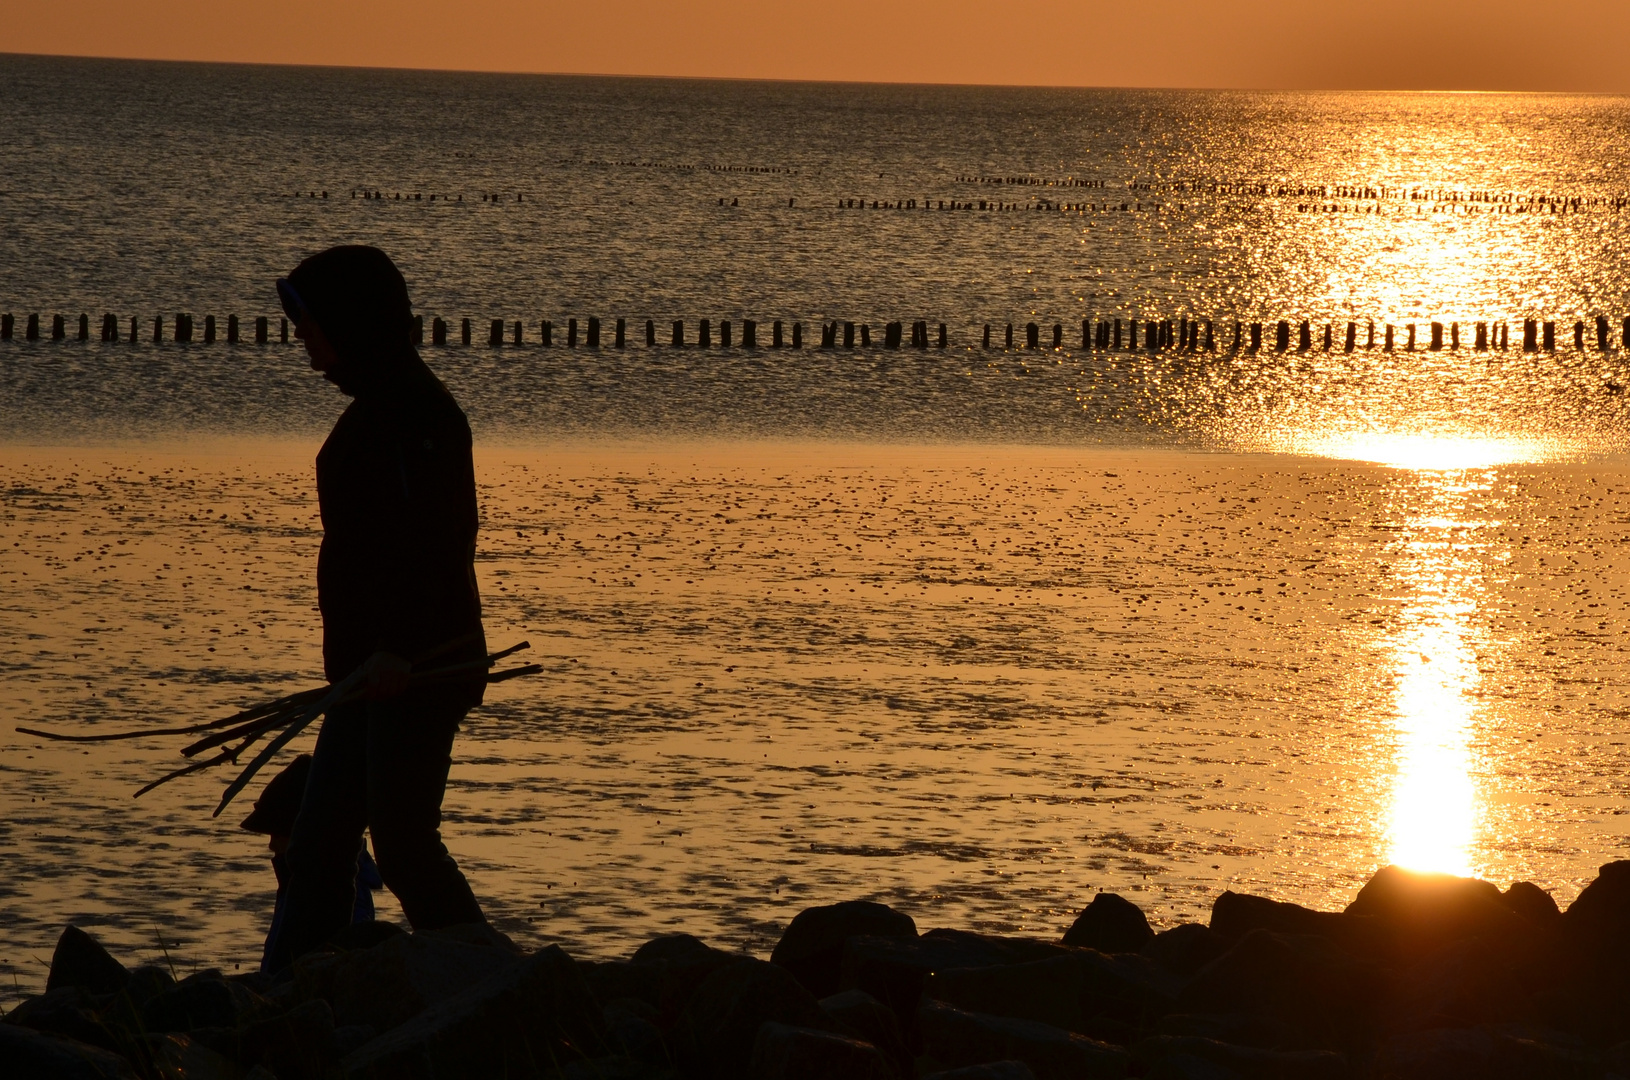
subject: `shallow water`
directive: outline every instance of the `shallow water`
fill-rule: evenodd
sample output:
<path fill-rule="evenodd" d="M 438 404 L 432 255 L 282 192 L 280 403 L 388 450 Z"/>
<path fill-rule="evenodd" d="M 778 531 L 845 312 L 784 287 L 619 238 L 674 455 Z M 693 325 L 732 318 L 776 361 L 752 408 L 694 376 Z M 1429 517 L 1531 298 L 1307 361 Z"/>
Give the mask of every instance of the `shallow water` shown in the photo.
<path fill-rule="evenodd" d="M 580 956 L 622 955 L 655 933 L 682 928 L 721 944 L 766 953 L 789 916 L 805 905 L 864 896 L 903 906 L 919 923 L 1056 935 L 1098 888 L 1125 892 L 1161 924 L 1200 917 L 1224 887 L 1334 908 L 1388 860 L 1542 883 L 1564 902 L 1624 845 L 1625 716 L 1623 475 L 1616 467 L 1517 464 L 1437 473 L 1285 456 L 765 444 L 751 446 L 607 445 L 483 451 L 478 460 L 485 518 L 479 573 L 493 642 L 529 639 L 547 675 L 498 688 L 461 737 L 447 803 L 447 838 L 497 923 L 525 942 L 561 941 Z M 317 681 L 309 446 L 243 450 L 5 451 L 4 714 L 79 730 L 207 717 Z M 2 974 L 36 990 L 60 922 L 87 924 L 131 957 L 158 957 L 160 934 L 178 965 L 254 962 L 273 880 L 258 840 L 234 827 L 247 802 L 209 818 L 226 777 L 188 778 L 133 802 L 130 792 L 175 762 L 176 739 L 67 748 L 0 733 L 0 847 L 11 870 L 0 894 Z"/>
<path fill-rule="evenodd" d="M 421 314 L 473 320 L 474 349 L 429 350 L 486 436 L 522 441 L 594 434 L 1192 446 L 1305 450 L 1318 437 L 1404 434 L 1539 440 L 1563 454 L 1623 446 L 1624 318 L 1630 315 L 1630 179 L 1622 150 L 1630 99 L 1612 96 L 1232 93 L 842 85 L 304 69 L 0 56 L 0 312 L 66 314 L 73 338 L 81 311 L 99 338 L 102 313 L 138 319 L 140 344 L 0 343 L 0 437 L 38 439 L 311 433 L 327 427 L 332 401 L 301 380 L 298 348 L 151 345 L 151 319 L 206 315 L 277 316 L 271 281 L 309 253 L 337 242 L 376 242 L 398 258 Z M 1310 321 L 1313 351 L 1293 358 L 1267 351 L 1220 361 L 1082 353 L 1079 326 L 1084 319 L 1209 319 L 1225 352 L 1237 322 Z M 700 319 L 742 321 L 801 323 L 812 348 L 822 319 L 869 325 L 874 346 L 834 352 L 642 349 L 647 318 L 665 344 L 674 318 L 694 344 Z M 626 319 L 631 349 L 540 349 L 540 322 L 591 318 Z M 1509 323 L 1514 349 L 1526 317 L 1556 321 L 1559 354 L 1474 353 L 1475 323 Z M 881 350 L 885 321 L 947 323 L 947 353 Z M 1062 328 L 1062 352 L 979 348 L 987 322 L 998 345 L 1029 322 Z M 523 347 L 485 348 L 492 318 L 523 323 Z M 1461 348 L 1425 351 L 1434 319 Z M 1341 355 L 1347 321 L 1358 323 L 1358 352 Z M 1609 319 L 1608 352 L 1597 350 L 1595 317 Z M 1388 324 L 1396 327 L 1398 352 L 1382 351 Z"/>
<path fill-rule="evenodd" d="M 312 452 L 343 404 L 287 343 L 234 346 L 171 343 L 173 313 L 274 315 L 270 279 L 338 240 L 379 243 L 395 254 L 426 317 L 472 318 L 477 344 L 424 350 L 471 416 L 485 514 L 479 568 L 492 640 L 530 639 L 547 676 L 498 688 L 462 738 L 447 803 L 449 841 L 499 925 L 528 943 L 562 940 L 580 955 L 618 955 L 670 928 L 762 954 L 799 907 L 865 895 L 901 905 L 920 922 L 1055 935 L 1099 887 L 1132 895 L 1160 925 L 1199 917 L 1224 887 L 1335 907 L 1384 862 L 1539 882 L 1565 901 L 1623 846 L 1624 679 L 1627 240 L 1626 99 L 1558 96 L 1229 94 L 729 83 L 171 65 L 0 56 L 0 312 L 68 315 L 68 341 L 0 341 L 0 717 L 78 729 L 208 718 L 318 680 Z M 0 731 L 0 996 L 35 991 L 62 921 L 90 926 L 129 958 L 252 964 L 272 900 L 264 849 L 212 809 L 225 778 L 192 777 L 133 802 L 128 794 L 177 760 L 166 739 L 69 749 L 16 735 Z M 1083 350 L 1085 319 L 1210 319 L 1217 353 Z M 715 320 L 803 323 L 805 350 L 645 347 L 674 318 Z M 1234 322 L 1310 321 L 1311 349 L 1233 350 Z M 605 319 L 606 348 L 541 348 L 539 321 Z M 886 320 L 946 322 L 946 350 L 881 349 Z M 104 313 L 138 317 L 139 343 L 72 340 L 79 312 Z M 868 326 L 871 346 L 815 350 L 822 319 Z M 1556 350 L 1521 353 L 1522 318 L 1557 321 Z M 1476 323 L 1510 322 L 1511 350 L 1474 350 Z M 523 345 L 483 346 L 489 318 L 523 321 Z"/>

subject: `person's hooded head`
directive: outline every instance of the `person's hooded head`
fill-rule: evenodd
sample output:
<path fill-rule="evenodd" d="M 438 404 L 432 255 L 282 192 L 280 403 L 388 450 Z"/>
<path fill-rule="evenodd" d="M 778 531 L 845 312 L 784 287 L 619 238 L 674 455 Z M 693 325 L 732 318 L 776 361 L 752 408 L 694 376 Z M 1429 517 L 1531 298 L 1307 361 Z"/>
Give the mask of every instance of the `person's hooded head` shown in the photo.
<path fill-rule="evenodd" d="M 384 387 L 425 370 L 412 342 L 412 308 L 403 276 L 385 252 L 370 246 L 350 245 L 331 248 L 306 259 L 279 285 L 279 295 L 286 312 L 302 331 L 317 366 L 317 351 L 312 348 L 309 323 L 314 323 L 334 354 L 332 365 L 320 370 L 343 391 L 354 396 Z"/>

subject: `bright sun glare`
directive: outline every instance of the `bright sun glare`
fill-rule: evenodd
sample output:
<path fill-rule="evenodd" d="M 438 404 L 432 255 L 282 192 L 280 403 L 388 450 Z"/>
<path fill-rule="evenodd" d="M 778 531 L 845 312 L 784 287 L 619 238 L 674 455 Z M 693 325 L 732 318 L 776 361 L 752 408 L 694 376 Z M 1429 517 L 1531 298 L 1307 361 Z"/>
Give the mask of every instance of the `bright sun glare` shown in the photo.
<path fill-rule="evenodd" d="M 1337 433 L 1325 435 L 1310 435 L 1292 441 L 1296 452 L 1334 458 L 1367 462 L 1420 471 L 1449 471 L 1545 461 L 1558 457 L 1558 449 L 1539 440 L 1465 435 L 1386 433 Z"/>

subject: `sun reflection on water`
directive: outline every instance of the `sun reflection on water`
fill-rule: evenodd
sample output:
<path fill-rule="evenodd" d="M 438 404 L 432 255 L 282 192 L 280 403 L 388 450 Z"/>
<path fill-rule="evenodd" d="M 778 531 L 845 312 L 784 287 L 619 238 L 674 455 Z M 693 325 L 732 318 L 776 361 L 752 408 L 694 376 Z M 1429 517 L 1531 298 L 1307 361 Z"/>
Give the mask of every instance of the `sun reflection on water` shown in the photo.
<path fill-rule="evenodd" d="M 1532 440 L 1406 434 L 1364 437 L 1327 435 L 1304 444 L 1328 456 L 1379 463 L 1404 470 L 1395 489 L 1402 499 L 1401 546 L 1392 555 L 1403 601 L 1398 627 L 1380 646 L 1393 675 L 1396 753 L 1385 841 L 1386 861 L 1414 870 L 1469 875 L 1478 872 L 1475 845 L 1484 813 L 1473 748 L 1479 680 L 1476 618 L 1482 598 L 1481 553 L 1484 531 L 1495 524 L 1468 510 L 1469 497 L 1492 487 L 1495 466 L 1556 458 L 1556 448 Z"/>
<path fill-rule="evenodd" d="M 1478 670 L 1469 632 L 1475 601 L 1466 568 L 1448 534 L 1460 523 L 1440 519 L 1412 521 L 1408 529 L 1417 536 L 1406 545 L 1411 560 L 1402 573 L 1412 593 L 1403 615 L 1404 628 L 1390 643 L 1395 681 L 1397 759 L 1387 837 L 1388 861 L 1410 869 L 1466 875 L 1472 873 L 1471 846 L 1479 815 L 1478 796 L 1473 780 L 1470 744 Z"/>

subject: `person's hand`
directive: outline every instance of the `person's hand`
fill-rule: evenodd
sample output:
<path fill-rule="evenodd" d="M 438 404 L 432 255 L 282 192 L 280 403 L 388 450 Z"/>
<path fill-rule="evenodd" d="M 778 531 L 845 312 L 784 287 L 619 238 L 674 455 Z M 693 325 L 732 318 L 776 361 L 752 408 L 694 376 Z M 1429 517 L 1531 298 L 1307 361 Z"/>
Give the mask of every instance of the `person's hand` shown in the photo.
<path fill-rule="evenodd" d="M 409 661 L 391 652 L 380 650 L 370 656 L 364 665 L 364 696 L 373 701 L 397 696 L 408 688 L 411 665 Z"/>

